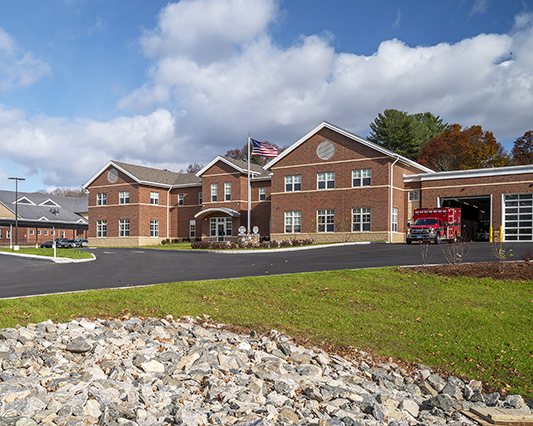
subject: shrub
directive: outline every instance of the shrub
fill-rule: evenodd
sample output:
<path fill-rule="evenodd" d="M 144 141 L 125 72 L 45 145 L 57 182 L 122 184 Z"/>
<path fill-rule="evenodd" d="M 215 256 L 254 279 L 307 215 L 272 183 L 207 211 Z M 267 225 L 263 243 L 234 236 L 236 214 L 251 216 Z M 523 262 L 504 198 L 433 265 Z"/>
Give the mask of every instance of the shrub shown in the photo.
<path fill-rule="evenodd" d="M 179 239 L 177 238 L 175 238 L 171 240 L 172 244 L 176 244 L 179 243 Z"/>
<path fill-rule="evenodd" d="M 533 253 L 529 250 L 524 251 L 526 252 L 520 254 L 520 257 L 526 262 L 530 262 L 530 261 L 533 257 Z"/>
<path fill-rule="evenodd" d="M 170 244 L 170 240 L 168 239 L 163 239 L 161 242 L 162 245 Z"/>
<path fill-rule="evenodd" d="M 183 243 L 192 241 L 189 239 L 191 238 L 186 237 L 182 239 L 182 241 Z"/>

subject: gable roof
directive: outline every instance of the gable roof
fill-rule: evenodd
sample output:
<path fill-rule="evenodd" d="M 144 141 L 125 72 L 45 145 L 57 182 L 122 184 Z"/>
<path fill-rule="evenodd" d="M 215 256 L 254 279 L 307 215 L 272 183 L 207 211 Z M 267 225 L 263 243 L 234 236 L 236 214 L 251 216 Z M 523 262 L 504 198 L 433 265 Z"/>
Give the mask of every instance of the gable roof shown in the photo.
<path fill-rule="evenodd" d="M 416 168 L 426 173 L 434 173 L 434 171 L 414 161 L 386 149 L 379 145 L 369 141 L 335 125 L 325 121 L 321 123 L 285 150 L 277 157 L 272 160 L 264 166 L 265 171 L 269 169 L 273 166 L 280 160 L 289 154 L 305 142 L 311 137 L 324 128 L 334 131 L 354 141 L 371 148 L 385 155 L 398 160 L 403 163 Z"/>
<path fill-rule="evenodd" d="M 226 157 L 222 156 L 218 156 L 209 163 L 198 172 L 196 174 L 197 177 L 201 177 L 206 171 L 219 161 L 223 162 L 231 167 L 241 173 L 248 174 L 248 163 L 245 161 L 233 159 Z M 266 178 L 270 177 L 270 173 L 265 170 L 262 166 L 255 164 L 251 163 L 250 168 L 251 174 L 253 178 L 258 178 L 262 177 Z"/>
<path fill-rule="evenodd" d="M 184 186 L 192 186 L 201 185 L 201 180 L 193 173 L 180 173 L 143 166 L 126 163 L 110 160 L 90 179 L 83 186 L 84 190 L 91 184 L 111 165 L 138 183 L 147 185 L 167 187 L 168 188 Z"/>
<path fill-rule="evenodd" d="M 30 193 L 18 192 L 18 202 L 15 207 L 15 197 L 16 193 L 14 191 L 0 190 L 0 203 L 13 213 L 17 210 L 19 218 L 25 220 L 41 220 L 57 222 L 71 222 L 78 223 L 81 219 L 83 223 L 88 223 L 80 214 L 88 212 L 88 197 L 68 197 L 58 196 L 46 193 Z M 32 203 L 19 203 L 22 198 L 26 199 Z M 52 201 L 56 206 L 44 204 L 48 201 Z"/>

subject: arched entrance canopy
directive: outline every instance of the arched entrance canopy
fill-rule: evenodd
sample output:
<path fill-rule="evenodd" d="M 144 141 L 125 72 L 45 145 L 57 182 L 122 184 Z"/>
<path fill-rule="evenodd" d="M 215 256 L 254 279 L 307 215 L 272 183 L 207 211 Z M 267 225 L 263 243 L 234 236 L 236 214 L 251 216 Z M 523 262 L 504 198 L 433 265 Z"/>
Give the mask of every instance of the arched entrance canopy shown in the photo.
<path fill-rule="evenodd" d="M 217 208 L 209 208 L 201 211 L 197 213 L 194 217 L 197 219 L 201 219 L 213 213 L 223 213 L 228 215 L 231 217 L 240 217 L 241 215 L 240 213 L 230 208 L 219 207 Z"/>

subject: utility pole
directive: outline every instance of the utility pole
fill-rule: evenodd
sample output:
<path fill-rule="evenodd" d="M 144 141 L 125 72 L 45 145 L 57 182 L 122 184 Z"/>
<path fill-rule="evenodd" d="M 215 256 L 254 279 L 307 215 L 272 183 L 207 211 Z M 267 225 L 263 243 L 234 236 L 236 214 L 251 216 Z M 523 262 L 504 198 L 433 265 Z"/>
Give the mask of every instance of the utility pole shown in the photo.
<path fill-rule="evenodd" d="M 14 177 L 9 177 L 8 179 L 17 181 L 16 182 L 16 186 L 15 205 L 15 250 L 19 249 L 18 248 L 18 181 L 24 181 L 25 179 L 26 178 Z"/>

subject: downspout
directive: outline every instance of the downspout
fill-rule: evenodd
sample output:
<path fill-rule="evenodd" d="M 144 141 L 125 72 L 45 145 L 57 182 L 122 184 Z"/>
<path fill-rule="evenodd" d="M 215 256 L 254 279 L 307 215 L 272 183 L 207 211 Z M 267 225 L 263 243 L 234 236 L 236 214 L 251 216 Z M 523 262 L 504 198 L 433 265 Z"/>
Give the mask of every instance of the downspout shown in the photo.
<path fill-rule="evenodd" d="M 390 174 L 390 198 L 389 219 L 389 243 L 392 243 L 392 222 L 393 210 L 392 212 L 393 206 L 393 167 L 399 159 L 399 157 L 398 156 L 392 164 L 391 163 Z"/>
<path fill-rule="evenodd" d="M 170 198 L 170 192 L 172 188 L 173 187 L 169 187 L 169 189 L 167 192 L 167 210 L 166 231 L 166 238 L 169 239 L 169 212 L 170 206 L 169 202 Z"/>

